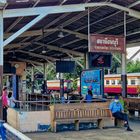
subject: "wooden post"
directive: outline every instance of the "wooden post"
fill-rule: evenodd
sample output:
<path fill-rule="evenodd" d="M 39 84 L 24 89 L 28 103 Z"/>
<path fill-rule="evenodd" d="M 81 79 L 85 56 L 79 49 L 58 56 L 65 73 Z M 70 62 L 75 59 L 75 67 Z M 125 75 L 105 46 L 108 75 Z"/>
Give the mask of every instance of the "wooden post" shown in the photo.
<path fill-rule="evenodd" d="M 78 131 L 79 131 L 79 120 L 76 120 L 75 123 L 75 130 Z"/>
<path fill-rule="evenodd" d="M 104 124 L 103 126 L 103 121 L 104 120 L 100 119 L 98 121 L 98 126 L 100 129 L 104 129 L 103 128 Z"/>

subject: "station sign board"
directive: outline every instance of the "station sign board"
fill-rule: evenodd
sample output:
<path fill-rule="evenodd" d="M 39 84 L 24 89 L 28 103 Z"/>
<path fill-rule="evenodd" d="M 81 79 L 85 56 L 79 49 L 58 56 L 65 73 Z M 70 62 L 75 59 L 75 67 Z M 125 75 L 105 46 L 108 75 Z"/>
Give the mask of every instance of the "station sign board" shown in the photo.
<path fill-rule="evenodd" d="M 89 52 L 114 52 L 125 53 L 125 40 L 124 36 L 112 35 L 96 34 L 91 34 L 90 37 L 90 41 Z"/>

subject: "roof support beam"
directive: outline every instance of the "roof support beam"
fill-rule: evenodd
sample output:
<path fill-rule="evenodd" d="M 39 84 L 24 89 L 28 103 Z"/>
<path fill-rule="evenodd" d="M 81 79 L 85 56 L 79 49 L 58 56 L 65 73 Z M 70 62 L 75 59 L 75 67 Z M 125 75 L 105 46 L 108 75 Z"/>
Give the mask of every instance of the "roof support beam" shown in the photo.
<path fill-rule="evenodd" d="M 30 52 L 21 50 L 17 50 L 19 51 L 15 51 L 18 52 L 30 55 L 31 56 L 43 59 L 47 61 L 48 59 L 52 61 L 54 61 L 58 60 L 52 57 L 42 55 Z"/>
<path fill-rule="evenodd" d="M 44 74 L 43 70 L 38 67 L 33 63 L 31 63 L 34 68 L 34 69 L 43 74 Z M 36 71 L 35 75 L 37 73 Z"/>
<path fill-rule="evenodd" d="M 38 22 L 48 14 L 47 12 L 44 14 L 42 14 L 38 16 L 30 22 L 27 24 L 22 28 L 15 33 L 7 39 L 4 41 L 4 46 L 8 45 L 9 43 L 13 41 L 13 40 L 24 32 L 26 31 L 31 27 Z"/>
<path fill-rule="evenodd" d="M 28 62 L 26 63 L 31 63 L 32 65 L 32 63 L 36 65 L 43 66 L 43 63 L 35 61 L 25 59 L 19 58 L 18 59 L 19 61 Z"/>
<path fill-rule="evenodd" d="M 16 17 L 25 16 L 32 16 L 48 13 L 49 11 L 49 14 L 61 13 L 72 12 L 84 11 L 85 9 L 85 5 L 83 4 L 75 4 L 71 5 L 52 6 L 40 7 L 29 8 L 13 9 L 9 9 L 5 10 L 3 14 L 4 18 Z"/>
<path fill-rule="evenodd" d="M 140 46 L 140 41 L 137 42 L 132 43 L 128 43 L 127 45 L 127 48 L 133 47 Z"/>
<path fill-rule="evenodd" d="M 109 26 L 106 28 L 100 30 L 95 33 L 102 33 L 113 29 L 123 25 L 124 23 L 125 22 L 120 22 L 114 25 Z M 130 18 L 132 19 L 128 19 L 126 22 L 126 24 L 136 21 L 138 19 Z"/>
<path fill-rule="evenodd" d="M 127 36 L 136 35 L 134 34 L 139 34 L 140 32 L 140 28 L 137 28 L 133 30 L 127 32 Z"/>
<path fill-rule="evenodd" d="M 62 0 L 60 4 L 61 5 L 65 4 L 64 3 L 68 1 L 69 0 Z"/>
<path fill-rule="evenodd" d="M 42 30 L 33 30 L 31 31 L 27 31 L 21 34 L 19 37 L 28 37 L 37 36 L 41 36 L 42 34 Z M 86 34 L 80 33 L 76 31 L 72 31 L 67 29 L 61 29 L 62 30 L 60 31 L 66 32 L 70 34 L 72 34 L 81 39 L 89 40 L 88 39 L 88 35 Z M 127 36 L 133 35 L 139 33 L 140 33 L 140 28 L 137 29 L 132 31 L 129 31 L 127 34 Z M 45 29 L 44 31 L 45 33 L 48 32 L 55 32 L 60 30 L 59 28 L 53 28 L 49 29 Z M 15 33 L 5 33 L 4 38 L 5 39 L 9 37 L 13 34 Z M 121 25 L 119 24 L 121 23 L 114 25 L 114 27 Z M 107 27 L 106 31 L 108 29 Z M 111 27 L 112 29 L 112 26 Z"/>
<path fill-rule="evenodd" d="M 69 42 L 65 44 L 62 45 L 65 46 L 71 44 L 80 40 L 81 39 L 83 39 L 87 40 L 88 38 L 88 36 L 86 34 L 80 33 L 76 31 L 71 31 L 66 29 L 62 29 L 62 31 L 67 32 L 67 33 L 77 35 L 75 36 L 81 38 L 79 39 L 77 39 L 73 41 Z M 29 31 L 25 32 L 21 35 L 20 36 L 20 37 L 33 36 L 42 35 L 42 30 L 35 30 L 33 31 Z M 23 43 L 12 44 L 5 46 L 5 49 L 20 48 L 22 47 L 23 48 L 30 44 L 29 42 L 27 42 Z M 97 32 L 97 33 L 101 33 L 103 32 L 119 26 L 123 24 L 122 23 L 121 21 L 120 23 L 113 26 L 110 26 L 104 29 Z M 135 29 L 137 30 L 128 31 L 127 36 L 135 35 L 136 34 L 140 33 L 140 28 Z M 52 47 L 48 47 L 50 46 L 39 42 L 36 42 L 34 43 L 41 46 L 35 48 L 35 50 L 39 48 L 44 45 L 46 45 L 50 50 L 54 50 L 53 49 L 52 45 L 49 45 Z M 52 32 L 60 30 L 57 28 L 53 28 L 55 29 L 46 29 L 45 32 Z M 135 20 L 136 19 L 132 19 L 128 21 L 126 22 L 129 23 Z M 4 35 L 6 36 L 4 37 L 10 36 L 8 35 L 12 33 L 8 33 Z M 126 46 L 130 47 L 128 46 L 134 46 L 129 44 Z M 59 48 L 60 47 L 54 46 L 55 47 Z M 49 44 L 52 42 L 48 42 Z M 52 43 L 54 41 L 53 39 Z M 73 54 L 72 52 L 71 54 Z"/>
<path fill-rule="evenodd" d="M 76 35 L 76 37 L 87 40 L 88 39 L 88 35 L 84 34 L 74 31 L 73 31 L 66 29 L 62 29 L 63 32 L 66 32 L 70 34 Z"/>
<path fill-rule="evenodd" d="M 101 2 L 95 3 L 97 2 L 93 2 L 89 3 L 78 4 L 66 5 L 53 6 L 43 7 L 39 7 L 29 8 L 13 9 L 9 9 L 5 10 L 3 14 L 4 18 L 14 17 L 27 16 L 32 16 L 36 15 L 45 14 L 47 12 L 49 12 L 49 14 L 60 13 L 71 12 L 84 11 L 86 7 L 92 7 L 105 6 L 109 6 L 120 10 L 123 11 L 127 12 L 127 14 L 133 17 L 140 19 L 140 12 L 135 10 L 129 9 L 131 8 L 124 7 L 120 5 L 112 3 L 106 2 Z"/>
<path fill-rule="evenodd" d="M 16 43 L 10 44 L 5 46 L 4 49 L 9 49 L 7 50 L 15 48 L 20 48 L 26 45 L 30 45 L 32 43 L 28 42 L 24 42 L 26 43 Z"/>
<path fill-rule="evenodd" d="M 24 17 L 18 17 L 6 30 L 5 32 L 8 32 L 18 24 L 23 18 Z M 39 0 L 37 0 L 33 6 L 34 7 L 41 1 Z"/>
<path fill-rule="evenodd" d="M 140 54 L 140 49 L 132 55 L 128 60 L 127 63 L 129 63 L 139 52 Z"/>
<path fill-rule="evenodd" d="M 78 56 L 84 56 L 84 54 L 80 52 L 74 51 L 71 50 L 58 47 L 57 46 L 47 45 L 43 43 L 37 42 L 35 42 L 33 43 L 41 46 L 46 46 L 48 49 L 57 51 L 61 52 L 66 53 L 70 52 L 68 53 Z"/>
<path fill-rule="evenodd" d="M 29 37 L 36 36 L 41 36 L 42 34 L 42 30 L 33 30 L 31 31 L 27 31 L 23 33 L 19 36 L 17 37 L 26 37 L 31 36 Z M 52 28 L 54 29 L 45 29 L 44 32 L 54 32 L 60 30 L 56 28 Z M 9 37 L 15 33 L 5 33 L 4 38 L 4 39 Z"/>
<path fill-rule="evenodd" d="M 121 64 L 121 60 L 114 54 L 113 53 L 113 57 Z"/>
<path fill-rule="evenodd" d="M 139 0 L 135 2 L 130 5 L 129 7 L 133 7 L 139 4 L 140 4 L 140 1 Z"/>
<path fill-rule="evenodd" d="M 73 59 L 79 66 L 82 66 L 80 67 L 84 69 L 84 67 L 79 61 L 74 58 L 71 54 L 67 53 L 67 55 Z"/>
<path fill-rule="evenodd" d="M 63 27 L 64 27 L 74 22 L 83 17 L 87 15 L 87 12 L 84 11 L 79 14 L 68 20 L 63 23 Z M 70 14 L 66 13 L 61 16 L 57 18 L 45 26 L 44 28 L 48 28 L 52 25 L 58 22 L 59 20 L 64 18 Z M 42 37 L 41 36 L 37 37 L 36 39 L 33 40 L 38 41 L 42 38 Z M 90 13 L 94 11 L 100 7 L 97 7 L 93 9 L 90 11 Z M 29 36 L 28 38 L 26 38 L 23 40 L 21 41 L 24 42 L 30 38 Z M 44 36 L 46 36 L 44 37 L 51 35 L 51 33 L 47 34 L 49 33 L 46 34 L 46 32 Z"/>

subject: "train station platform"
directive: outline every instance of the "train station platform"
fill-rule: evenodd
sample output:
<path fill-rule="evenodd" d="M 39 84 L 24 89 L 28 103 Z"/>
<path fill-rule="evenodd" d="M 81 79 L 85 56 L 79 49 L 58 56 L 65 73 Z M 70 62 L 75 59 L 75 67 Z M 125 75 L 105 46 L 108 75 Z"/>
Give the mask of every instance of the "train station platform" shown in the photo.
<path fill-rule="evenodd" d="M 109 128 L 100 130 L 100 129 L 87 130 L 77 131 L 68 131 L 56 133 L 47 132 L 41 133 L 27 133 L 25 134 L 33 140 L 94 140 L 127 140 L 136 140 L 140 139 L 140 121 L 136 121 L 132 120 L 131 119 L 130 124 L 133 130 L 133 132 L 129 132 L 127 131 L 123 128 Z"/>

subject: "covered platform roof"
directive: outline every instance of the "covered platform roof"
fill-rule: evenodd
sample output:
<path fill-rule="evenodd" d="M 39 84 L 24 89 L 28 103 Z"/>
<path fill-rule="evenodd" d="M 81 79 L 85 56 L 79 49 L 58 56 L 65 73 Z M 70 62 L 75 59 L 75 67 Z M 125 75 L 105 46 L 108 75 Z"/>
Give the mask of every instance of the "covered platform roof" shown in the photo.
<path fill-rule="evenodd" d="M 23 61 L 28 62 L 30 61 L 35 62 L 54 61 L 58 59 L 64 58 L 79 57 L 83 57 L 88 50 L 88 9 L 90 14 L 90 33 L 98 34 L 124 35 L 124 11 L 127 13 L 126 18 L 126 25 L 127 35 L 126 39 L 127 43 L 127 47 L 137 46 L 140 45 L 140 1 L 136 0 L 6 0 L 8 1 L 1 6 L 3 10 L 4 22 L 4 61 Z M 64 37 L 59 37 L 60 32 L 63 32 Z M 42 49 L 46 51 L 46 53 L 42 53 Z M 49 10 L 53 12 L 48 13 Z"/>

